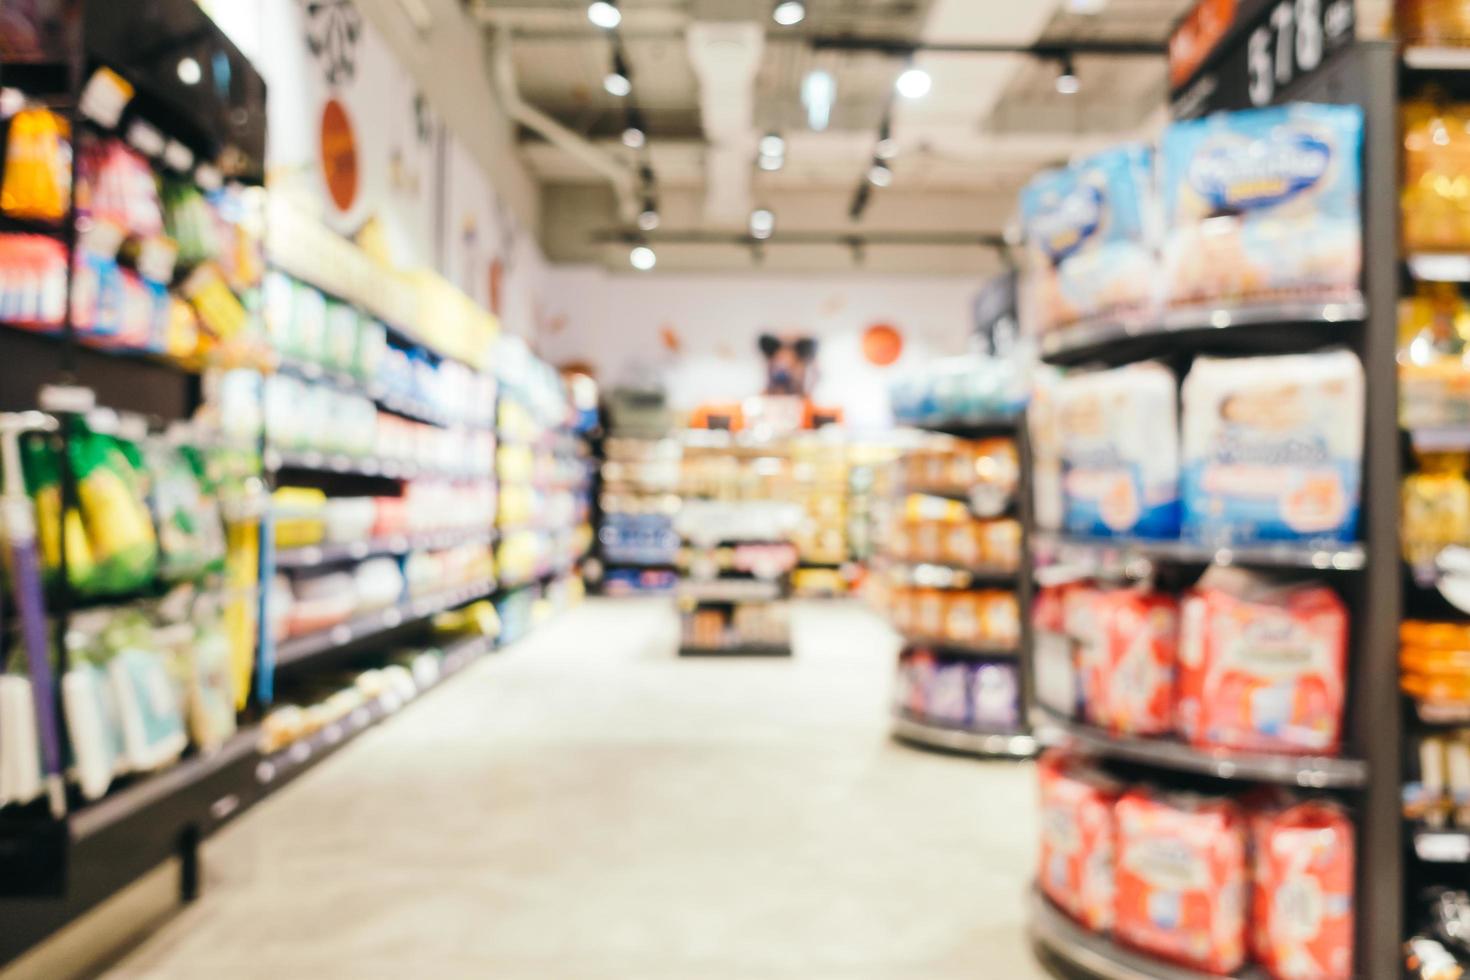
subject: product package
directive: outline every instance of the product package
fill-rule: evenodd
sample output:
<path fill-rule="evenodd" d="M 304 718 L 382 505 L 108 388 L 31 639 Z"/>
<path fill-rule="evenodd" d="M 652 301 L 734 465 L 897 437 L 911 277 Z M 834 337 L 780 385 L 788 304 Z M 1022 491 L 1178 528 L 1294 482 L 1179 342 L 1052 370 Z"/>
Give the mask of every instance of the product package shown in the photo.
<path fill-rule="evenodd" d="M 1362 259 L 1360 210 L 1362 113 L 1358 106 L 1294 104 L 1213 115 L 1168 126 L 1161 142 L 1161 175 L 1165 228 L 1163 251 L 1170 305 L 1229 304 L 1304 298 L 1336 300 L 1358 295 Z"/>
<path fill-rule="evenodd" d="M 1470 119 L 1470 107 L 1463 103 L 1445 103 L 1439 100 L 1423 99 L 1404 102 L 1401 111 L 1403 142 L 1403 186 L 1401 194 L 1401 229 L 1405 251 L 1462 250 L 1470 246 L 1470 190 L 1460 178 L 1470 163 L 1470 135 L 1465 126 Z M 1455 4 L 1439 4 L 1443 7 L 1459 7 Z"/>
<path fill-rule="evenodd" d="M 1345 700 L 1348 616 L 1342 600 L 1329 587 L 1307 584 L 1284 585 L 1236 568 L 1211 568 L 1183 604 L 1180 642 L 1177 721 L 1180 733 L 1197 745 L 1251 751 L 1335 755 L 1339 750 Z"/>
<path fill-rule="evenodd" d="M 1176 422 L 1177 391 L 1173 373 L 1158 363 L 1143 363 L 1113 370 L 1068 376 L 1056 386 L 1055 406 L 1062 467 L 1066 531 L 1082 535 L 1170 538 L 1178 536 L 1180 515 L 1178 437 Z"/>
<path fill-rule="evenodd" d="M 1115 808 L 1117 827 L 1117 857 L 1114 935 L 1123 942 L 1162 958 L 1211 973 L 1228 974 L 1242 967 L 1245 957 L 1248 876 L 1246 822 L 1237 805 L 1230 801 L 1187 794 L 1158 794 L 1137 788 L 1123 795 Z"/>
<path fill-rule="evenodd" d="M 73 759 L 73 776 L 84 797 L 90 801 L 103 796 L 116 776 L 127 771 L 128 764 L 116 693 L 105 669 L 94 664 L 83 662 L 71 668 L 62 679 L 61 686 L 67 731 Z"/>
<path fill-rule="evenodd" d="M 0 184 L 0 210 L 13 217 L 58 223 L 66 215 L 71 195 L 71 165 L 70 124 L 66 118 L 46 108 L 27 107 L 11 116 L 7 133 L 3 180 Z"/>
<path fill-rule="evenodd" d="M 1251 934 L 1254 956 L 1275 979 L 1348 980 L 1353 976 L 1354 889 L 1355 850 L 1353 825 L 1347 814 L 1333 802 L 1311 800 L 1281 809 L 1270 807 L 1252 815 L 1251 826 L 1254 862 Z"/>
<path fill-rule="evenodd" d="M 1155 735 L 1170 732 L 1174 725 L 1175 675 L 1178 638 L 1178 602 L 1173 596 L 1130 589 L 1116 589 L 1097 593 L 1093 611 L 1102 634 L 1098 643 L 1088 645 L 1087 681 L 1083 694 L 1085 714 L 1092 723 L 1122 734 Z"/>
<path fill-rule="evenodd" d="M 1066 718 L 1072 718 L 1080 707 L 1077 670 L 1073 644 L 1065 629 L 1065 595 L 1068 590 L 1057 587 L 1042 587 L 1037 593 L 1032 608 L 1033 629 L 1032 654 L 1035 696 L 1038 703 Z"/>
<path fill-rule="evenodd" d="M 1134 143 L 1110 149 L 1068 167 L 1039 174 L 1021 191 L 1020 214 L 1024 237 L 1034 257 L 1035 284 L 1044 330 L 1103 315 L 1133 312 L 1153 305 L 1157 272 L 1155 225 L 1149 191 L 1153 180 L 1151 149 Z"/>
<path fill-rule="evenodd" d="M 1037 766 L 1041 815 L 1039 885 L 1043 893 L 1068 914 L 1092 931 L 1105 932 L 1113 925 L 1115 837 L 1114 807 L 1121 790 L 1113 781 L 1059 753 L 1051 751 L 1042 756 Z"/>
<path fill-rule="evenodd" d="M 1470 462 L 1470 455 L 1463 453 L 1417 453 L 1418 472 L 1405 476 L 1401 492 L 1401 535 L 1404 560 L 1414 566 L 1432 566 L 1437 555 L 1445 548 L 1470 542 L 1470 481 L 1465 474 Z"/>
<path fill-rule="evenodd" d="M 23 676 L 0 674 L 0 807 L 13 803 L 25 804 L 37 798 L 42 790 L 41 757 L 31 681 Z"/>
<path fill-rule="evenodd" d="M 1182 483 L 1184 536 L 1210 545 L 1267 541 L 1348 542 L 1356 539 L 1364 436 L 1364 374 L 1359 360 L 1348 350 L 1312 354 L 1242 358 L 1198 358 L 1183 385 Z"/>

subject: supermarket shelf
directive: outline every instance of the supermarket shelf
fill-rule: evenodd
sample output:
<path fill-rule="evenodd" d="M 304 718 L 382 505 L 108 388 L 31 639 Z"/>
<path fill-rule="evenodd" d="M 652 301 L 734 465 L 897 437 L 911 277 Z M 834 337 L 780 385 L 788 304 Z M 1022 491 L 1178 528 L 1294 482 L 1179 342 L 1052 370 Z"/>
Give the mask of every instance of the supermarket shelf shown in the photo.
<path fill-rule="evenodd" d="M 382 410 L 417 421 L 441 427 L 477 429 L 494 429 L 491 421 L 461 421 L 425 402 L 388 390 L 380 383 L 364 379 L 350 372 L 308 361 L 284 359 L 277 364 L 278 370 L 306 380 L 326 382 L 343 391 L 370 399 Z"/>
<path fill-rule="evenodd" d="M 265 469 L 273 472 L 285 469 L 344 474 L 400 480 L 405 480 L 431 476 L 469 480 L 490 479 L 489 474 L 476 474 L 425 466 L 412 462 L 385 461 L 372 457 L 355 457 L 344 454 L 332 454 L 313 451 L 298 451 L 267 448 L 264 454 Z"/>
<path fill-rule="evenodd" d="M 927 636 L 913 632 L 900 631 L 904 641 L 905 649 L 917 647 L 929 648 L 942 653 L 995 658 L 1009 658 L 1016 657 L 1018 652 L 1015 646 L 965 642 L 946 638 Z"/>
<path fill-rule="evenodd" d="M 1177 771 L 1198 773 L 1218 778 L 1284 784 L 1316 789 L 1360 787 L 1368 782 L 1368 766 L 1362 760 L 1317 756 L 1300 756 L 1196 748 L 1174 738 L 1116 735 L 1095 727 L 1070 720 L 1047 708 L 1039 706 L 1032 710 L 1032 728 L 1043 745 L 1069 745 L 1089 754 Z"/>
<path fill-rule="evenodd" d="M 1240 307 L 1192 307 L 1169 310 L 1161 313 L 1084 322 L 1050 330 L 1041 336 L 1040 346 L 1043 360 L 1056 364 L 1074 364 L 1118 353 L 1133 359 L 1177 347 L 1197 348 L 1202 335 L 1224 340 L 1224 330 L 1258 348 L 1262 341 L 1282 339 L 1281 325 L 1304 327 L 1313 325 L 1326 326 L 1360 321 L 1366 316 L 1366 304 L 1359 296 L 1336 302 L 1299 301 L 1259 304 Z M 1299 344 L 1302 334 L 1292 330 L 1290 339 Z M 1269 328 L 1271 338 L 1252 328 Z"/>
<path fill-rule="evenodd" d="M 1168 963 L 1118 945 L 1108 938 L 1086 929 L 1065 915 L 1037 890 L 1032 888 L 1030 924 L 1032 938 L 1042 947 L 1069 965 L 1101 980 L 1222 980 L 1219 974 L 1205 973 Z M 1264 974 L 1252 967 L 1231 976 L 1245 980 L 1265 980 Z"/>
<path fill-rule="evenodd" d="M 946 588 L 965 588 L 978 585 L 1005 585 L 1014 583 L 1018 575 L 1017 569 L 997 566 L 966 566 L 943 563 L 886 561 L 885 575 L 895 584 L 919 587 Z"/>
<path fill-rule="evenodd" d="M 1463 864 L 1470 863 L 1470 831 L 1462 830 L 1435 830 L 1420 828 L 1413 832 L 1414 853 L 1422 861 L 1429 863 L 1446 863 Z"/>
<path fill-rule="evenodd" d="M 923 430 L 952 436 L 964 439 L 978 439 L 1013 434 L 1020 424 L 1021 415 L 1017 413 L 970 419 L 961 418 L 936 420 L 920 422 L 909 420 L 899 420 L 899 424 Z"/>
<path fill-rule="evenodd" d="M 275 566 L 280 569 L 305 568 L 329 564 L 358 561 L 371 557 L 405 555 L 413 552 L 439 550 L 463 544 L 489 544 L 496 539 L 492 529 L 482 528 L 440 531 L 345 543 L 330 543 L 277 550 L 275 554 Z"/>
<path fill-rule="evenodd" d="M 1188 564 L 1237 565 L 1343 571 L 1358 571 L 1365 567 L 1367 560 L 1366 551 L 1360 543 L 1334 544 L 1318 547 L 1305 543 L 1271 543 L 1216 546 L 1181 540 L 1153 540 L 1130 538 L 1098 538 L 1039 532 L 1032 536 L 1033 548 L 1044 551 L 1087 552 L 1089 563 L 1100 567 L 1123 566 L 1136 559 L 1143 559 Z"/>
<path fill-rule="evenodd" d="M 676 592 L 678 598 L 685 601 L 717 603 L 767 602 L 781 599 L 782 589 L 778 582 L 756 579 L 716 579 L 704 581 L 685 580 L 680 582 Z"/>
<path fill-rule="evenodd" d="M 490 597 L 495 591 L 495 582 L 482 581 L 430 596 L 403 601 L 386 609 L 355 618 L 331 628 L 284 640 L 276 645 L 276 664 L 279 669 L 341 646 L 359 641 L 476 600 Z"/>
<path fill-rule="evenodd" d="M 1460 47 L 1444 47 L 1428 45 L 1414 45 L 1403 48 L 1403 61 L 1406 66 L 1413 69 L 1427 71 L 1452 71 L 1470 68 L 1470 48 Z"/>
<path fill-rule="evenodd" d="M 752 643 L 743 643 L 716 647 L 687 644 L 681 644 L 677 653 L 682 657 L 746 657 L 750 656 L 771 657 L 791 657 L 793 652 L 790 644 Z"/>
<path fill-rule="evenodd" d="M 1030 759 L 1037 753 L 1037 743 L 1033 737 L 1024 733 L 1004 733 L 972 731 L 928 723 L 898 712 L 893 718 L 892 733 L 895 738 L 905 742 L 946 751 L 990 758 Z"/>

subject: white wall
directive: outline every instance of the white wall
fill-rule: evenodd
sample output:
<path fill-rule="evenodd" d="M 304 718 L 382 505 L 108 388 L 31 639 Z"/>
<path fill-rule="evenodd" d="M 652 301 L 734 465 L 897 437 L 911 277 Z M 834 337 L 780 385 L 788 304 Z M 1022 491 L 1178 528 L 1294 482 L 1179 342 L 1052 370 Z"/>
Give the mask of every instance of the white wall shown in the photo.
<path fill-rule="evenodd" d="M 755 344 L 762 333 L 810 335 L 819 340 L 817 403 L 842 406 L 851 427 L 883 426 L 891 420 L 886 390 L 894 376 L 933 357 L 966 352 L 972 324 L 971 305 L 980 285 L 973 279 L 952 277 L 785 276 L 775 273 L 713 275 L 609 273 L 597 266 L 552 266 L 547 277 L 547 310 L 537 341 L 538 352 L 553 363 L 590 362 L 604 388 L 634 381 L 661 381 L 676 408 L 688 409 L 702 402 L 739 399 L 762 390 L 766 369 Z M 876 322 L 894 325 L 904 335 L 904 355 L 891 367 L 878 368 L 864 360 L 860 345 L 863 332 Z M 671 351 L 662 338 L 667 329 L 680 343 Z"/>

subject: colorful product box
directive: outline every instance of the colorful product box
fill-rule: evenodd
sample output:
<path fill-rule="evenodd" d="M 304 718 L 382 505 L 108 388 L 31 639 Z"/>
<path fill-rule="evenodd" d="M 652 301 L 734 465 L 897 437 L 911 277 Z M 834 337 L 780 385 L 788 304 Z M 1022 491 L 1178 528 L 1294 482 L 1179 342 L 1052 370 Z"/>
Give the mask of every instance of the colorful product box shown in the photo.
<path fill-rule="evenodd" d="M 1153 304 L 1157 282 L 1156 227 L 1150 193 L 1153 153 L 1144 145 L 1126 145 L 1105 151 L 1071 166 L 1038 174 L 1021 193 L 1020 212 L 1023 232 L 1033 257 L 1034 279 L 1043 328 L 1062 326 L 1078 320 L 1136 310 Z"/>
<path fill-rule="evenodd" d="M 1142 363 L 1113 370 L 1068 376 L 1055 387 L 1056 423 L 1064 493 L 1064 522 L 1067 532 L 1080 535 L 1177 538 L 1180 518 L 1177 413 L 1177 387 L 1173 373 L 1158 363 Z"/>
<path fill-rule="evenodd" d="M 1251 828 L 1254 863 L 1251 933 L 1253 957 L 1277 980 L 1349 980 L 1353 974 L 1354 892 L 1355 850 L 1353 823 L 1340 807 L 1328 801 L 1310 801 L 1287 807 L 1267 807 L 1252 813 Z"/>
<path fill-rule="evenodd" d="M 1211 973 L 1232 973 L 1244 963 L 1247 902 L 1247 837 L 1245 820 L 1238 806 L 1230 801 L 1184 794 L 1158 795 L 1142 790 L 1131 790 L 1116 805 L 1117 855 L 1114 935 L 1123 942 L 1162 958 Z"/>
<path fill-rule="evenodd" d="M 1341 350 L 1314 354 L 1232 359 L 1198 358 L 1183 385 L 1182 457 L 1183 536 L 1210 544 L 1276 541 L 1339 543 L 1356 539 L 1364 436 L 1365 385 L 1362 367 L 1355 354 Z"/>
<path fill-rule="evenodd" d="M 1165 228 L 1163 246 L 1167 300 L 1170 305 L 1221 304 L 1303 298 L 1337 300 L 1358 293 L 1362 259 L 1360 204 L 1363 113 L 1357 106 L 1293 105 L 1217 114 L 1168 126 L 1162 139 L 1160 168 Z"/>
<path fill-rule="evenodd" d="M 1183 604 L 1180 647 L 1177 722 L 1180 733 L 1197 745 L 1251 751 L 1331 755 L 1338 753 L 1344 704 L 1348 615 L 1338 594 L 1323 586 L 1278 587 L 1228 569 L 1212 569 Z"/>
<path fill-rule="evenodd" d="M 1113 924 L 1115 831 L 1114 808 L 1121 788 L 1097 772 L 1085 768 L 1060 753 L 1049 752 L 1042 757 L 1037 766 L 1041 814 L 1039 887 L 1056 905 L 1086 927 L 1099 932 L 1108 930 Z"/>

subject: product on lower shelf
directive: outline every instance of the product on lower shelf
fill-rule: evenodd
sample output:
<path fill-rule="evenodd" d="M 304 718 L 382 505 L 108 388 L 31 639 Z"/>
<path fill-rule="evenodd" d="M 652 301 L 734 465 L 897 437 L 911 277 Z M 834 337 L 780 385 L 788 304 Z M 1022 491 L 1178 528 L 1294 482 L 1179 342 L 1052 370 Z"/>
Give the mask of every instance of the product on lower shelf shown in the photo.
<path fill-rule="evenodd" d="M 1423 720 L 1430 722 L 1470 722 L 1470 627 L 1463 623 L 1408 620 L 1400 625 L 1400 642 L 1401 688 L 1413 700 L 1417 712 Z"/>
<path fill-rule="evenodd" d="M 1003 649 L 1012 648 L 1019 640 L 1019 606 L 1015 593 L 1002 590 L 955 590 L 897 587 L 889 592 L 890 612 L 894 626 L 901 632 L 938 644 L 949 642 L 965 646 L 978 645 Z"/>
<path fill-rule="evenodd" d="M 1329 801 L 1313 800 L 1280 807 L 1261 807 L 1250 815 L 1254 867 L 1250 939 L 1253 957 L 1275 977 L 1310 977 L 1319 980 L 1349 980 L 1353 975 L 1355 848 L 1352 821 L 1340 807 Z"/>
<path fill-rule="evenodd" d="M 1040 800 L 1040 853 L 1038 883 L 1043 893 L 1081 924 L 1096 932 L 1108 932 L 1113 925 L 1116 836 L 1114 809 L 1122 788 L 1118 783 L 1058 752 L 1047 752 L 1037 765 Z"/>
<path fill-rule="evenodd" d="M 1005 733 L 1015 731 L 1020 723 L 1019 700 L 1020 684 L 1015 665 L 1010 662 L 985 662 L 970 658 L 947 658 L 923 647 L 913 647 L 900 656 L 894 702 L 899 711 L 916 720 L 958 730 Z"/>
<path fill-rule="evenodd" d="M 1116 806 L 1117 833 L 1115 933 L 1121 941 L 1163 958 L 1205 971 L 1224 974 L 1238 970 L 1244 962 L 1248 891 L 1246 822 L 1238 806 L 1231 801 L 1184 794 L 1162 794 L 1136 789 L 1124 794 Z"/>

